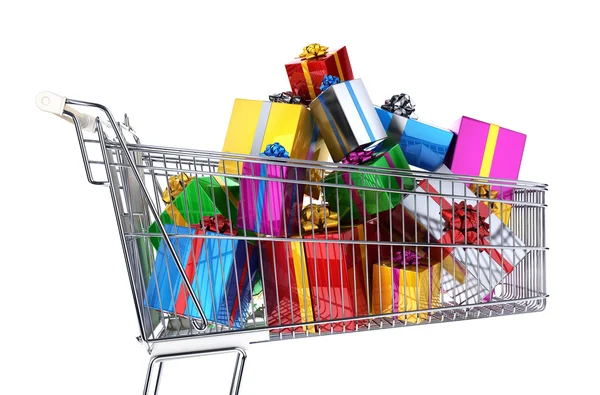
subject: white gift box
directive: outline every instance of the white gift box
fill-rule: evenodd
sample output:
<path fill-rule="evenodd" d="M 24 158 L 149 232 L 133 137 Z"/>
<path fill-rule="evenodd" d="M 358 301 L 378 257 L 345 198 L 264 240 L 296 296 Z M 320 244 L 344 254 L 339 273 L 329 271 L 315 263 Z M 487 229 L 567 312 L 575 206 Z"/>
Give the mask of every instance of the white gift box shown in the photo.
<path fill-rule="evenodd" d="M 422 180 L 414 192 L 427 194 L 409 194 L 403 200 L 402 205 L 417 221 L 427 229 L 435 241 L 445 244 L 459 244 L 452 232 L 445 231 L 448 225 L 442 214 L 442 210 L 452 210 L 456 203 L 464 202 L 476 208 L 480 217 L 489 225 L 489 236 L 480 238 L 481 243 L 489 245 L 488 249 L 479 245 L 469 245 L 449 247 L 444 249 L 445 258 L 443 263 L 442 290 L 445 300 L 458 304 L 467 304 L 482 303 L 503 279 L 526 256 L 526 248 L 513 248 L 526 246 L 482 201 L 478 201 L 466 182 L 455 180 Z M 441 175 L 453 173 L 445 166 L 441 166 L 434 172 Z"/>

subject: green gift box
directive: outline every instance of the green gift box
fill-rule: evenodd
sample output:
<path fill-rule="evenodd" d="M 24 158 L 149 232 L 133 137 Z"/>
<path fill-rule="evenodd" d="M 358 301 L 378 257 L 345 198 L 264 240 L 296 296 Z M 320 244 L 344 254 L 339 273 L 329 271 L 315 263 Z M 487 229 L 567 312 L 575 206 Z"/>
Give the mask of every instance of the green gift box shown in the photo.
<path fill-rule="evenodd" d="M 190 178 L 184 173 L 169 178 L 169 187 L 163 194 L 163 199 L 167 204 L 160 217 L 163 224 L 173 224 L 186 227 L 192 224 L 201 224 L 204 216 L 213 216 L 220 214 L 235 223 L 237 219 L 239 192 L 239 183 L 235 178 L 217 176 Z M 151 233 L 161 233 L 155 221 L 147 230 Z M 159 248 L 161 237 L 151 237 L 151 243 L 157 249 Z"/>
<path fill-rule="evenodd" d="M 345 222 L 362 218 L 364 214 L 371 215 L 394 208 L 402 201 L 402 192 L 414 189 L 415 178 L 381 174 L 375 174 L 356 172 L 334 171 L 325 178 L 324 183 L 351 186 L 359 188 L 365 187 L 371 188 L 396 190 L 401 193 L 356 189 L 350 189 L 342 187 L 329 187 L 325 186 L 324 191 L 325 198 L 332 210 L 337 212 L 340 219 Z M 392 169 L 410 169 L 402 150 L 398 144 L 384 143 L 373 152 L 373 157 L 362 162 L 364 151 L 346 158 L 343 162 L 347 164 L 355 164 L 363 166 Z"/>

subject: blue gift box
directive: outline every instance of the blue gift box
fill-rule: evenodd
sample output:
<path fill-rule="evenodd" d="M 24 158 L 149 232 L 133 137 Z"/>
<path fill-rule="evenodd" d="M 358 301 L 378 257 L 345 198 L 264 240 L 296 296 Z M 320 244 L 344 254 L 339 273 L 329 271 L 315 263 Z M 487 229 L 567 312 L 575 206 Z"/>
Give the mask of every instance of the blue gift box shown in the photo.
<path fill-rule="evenodd" d="M 451 131 L 438 128 L 419 121 L 401 116 L 376 107 L 376 111 L 382 124 L 388 135 L 388 137 L 399 143 L 402 150 L 409 164 L 430 171 L 434 171 L 442 165 L 452 142 L 454 135 Z"/>
<path fill-rule="evenodd" d="M 197 229 L 172 225 L 165 225 L 166 233 L 182 235 L 193 233 L 220 237 L 216 238 L 198 238 L 174 237 L 170 238 L 192 286 L 193 291 L 200 303 L 208 321 L 239 329 L 244 325 L 251 300 L 251 285 L 258 268 L 258 249 L 246 242 L 229 238 L 225 234 Z M 165 243 L 161 242 L 157 254 L 154 268 L 147 290 L 147 306 L 166 312 L 193 318 L 201 318 L 183 284 L 183 280 L 171 255 L 167 250 Z"/>

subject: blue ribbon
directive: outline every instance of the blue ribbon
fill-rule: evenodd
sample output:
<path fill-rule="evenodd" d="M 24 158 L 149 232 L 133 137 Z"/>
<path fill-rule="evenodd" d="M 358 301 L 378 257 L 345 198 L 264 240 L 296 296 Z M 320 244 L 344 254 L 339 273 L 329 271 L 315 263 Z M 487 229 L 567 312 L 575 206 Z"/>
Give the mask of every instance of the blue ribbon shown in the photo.
<path fill-rule="evenodd" d="M 326 90 L 329 87 L 333 85 L 337 84 L 341 82 L 340 78 L 330 75 L 325 75 L 319 88 L 322 92 Z"/>
<path fill-rule="evenodd" d="M 264 156 L 271 157 L 290 158 L 289 153 L 282 145 L 277 142 L 276 142 L 272 144 L 268 144 L 265 150 L 261 155 Z"/>

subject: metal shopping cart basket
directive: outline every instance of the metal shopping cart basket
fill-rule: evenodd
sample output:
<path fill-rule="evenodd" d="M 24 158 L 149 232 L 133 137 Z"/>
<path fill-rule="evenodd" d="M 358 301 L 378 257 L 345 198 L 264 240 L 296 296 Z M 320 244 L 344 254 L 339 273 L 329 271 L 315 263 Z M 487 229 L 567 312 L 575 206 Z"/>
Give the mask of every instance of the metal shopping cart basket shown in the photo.
<path fill-rule="evenodd" d="M 44 91 L 37 98 L 38 107 L 74 123 L 88 182 L 109 187 L 119 231 L 141 334 L 138 338 L 151 355 L 143 394 L 158 390 L 163 361 L 224 353 L 237 354 L 230 393 L 238 394 L 247 350 L 252 343 L 383 329 L 541 311 L 546 305 L 545 253 L 545 184 L 461 176 L 442 168 L 434 173 L 245 155 L 239 155 L 141 144 L 127 118 L 120 124 L 103 105 L 68 99 Z"/>

